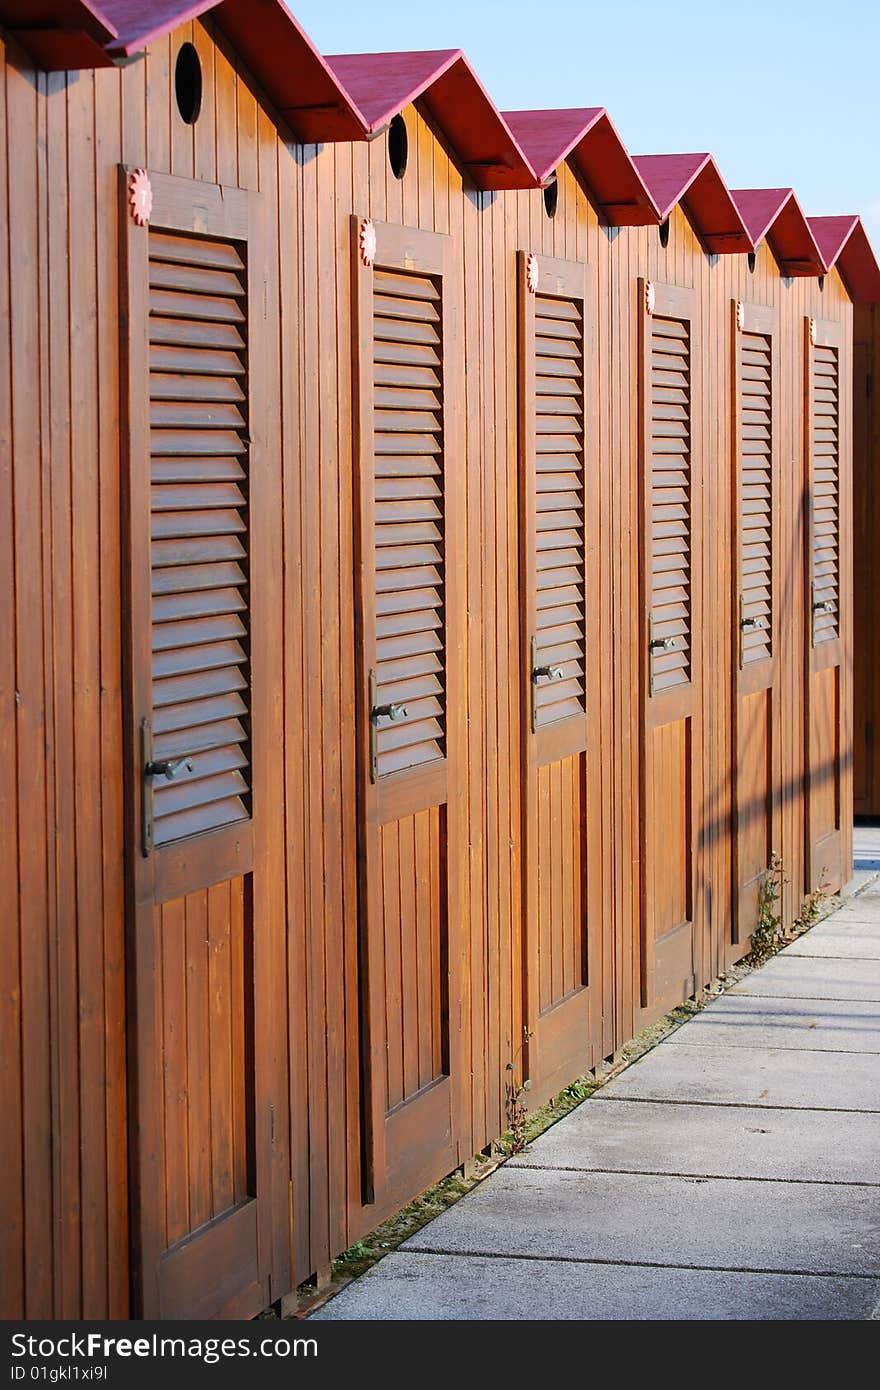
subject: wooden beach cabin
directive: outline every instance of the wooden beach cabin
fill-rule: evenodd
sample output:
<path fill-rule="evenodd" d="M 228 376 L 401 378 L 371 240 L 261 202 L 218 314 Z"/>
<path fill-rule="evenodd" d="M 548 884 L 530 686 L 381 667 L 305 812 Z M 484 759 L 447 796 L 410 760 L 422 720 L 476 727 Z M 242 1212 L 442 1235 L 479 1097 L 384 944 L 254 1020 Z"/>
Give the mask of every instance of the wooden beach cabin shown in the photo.
<path fill-rule="evenodd" d="M 837 888 L 850 876 L 853 756 L 853 312 L 863 361 L 878 268 L 857 219 L 845 236 L 805 218 L 791 189 L 730 191 L 709 154 L 630 157 L 603 108 L 500 114 L 461 51 L 321 57 L 281 1 L 0 0 L 0 222 L 4 261 L 0 347 L 0 745 L 6 765 L 0 817 L 3 1314 L 35 1318 L 255 1316 L 383 1220 L 505 1132 L 507 1064 L 548 1099 L 748 952 L 761 875 L 777 851 L 786 867 L 785 921 L 820 878 Z"/>

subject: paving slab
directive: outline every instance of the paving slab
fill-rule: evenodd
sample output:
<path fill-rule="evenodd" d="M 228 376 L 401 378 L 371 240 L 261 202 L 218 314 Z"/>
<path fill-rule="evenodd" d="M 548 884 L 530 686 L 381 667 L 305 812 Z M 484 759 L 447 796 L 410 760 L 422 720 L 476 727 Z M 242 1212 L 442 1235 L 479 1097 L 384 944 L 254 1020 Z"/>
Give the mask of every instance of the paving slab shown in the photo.
<path fill-rule="evenodd" d="M 627 1174 L 587 1173 L 504 1167 L 403 1244 L 401 1249 L 649 1264 L 673 1266 L 848 1275 L 880 1276 L 880 1243 L 877 1238 L 880 1203 L 877 1187 Z"/>
<path fill-rule="evenodd" d="M 805 955 L 791 956 L 786 952 L 771 960 L 760 970 L 753 972 L 728 991 L 729 995 L 740 995 L 797 998 L 804 1000 L 812 999 L 880 1001 L 880 959 L 845 959 L 814 957 Z"/>
<path fill-rule="evenodd" d="M 770 999 L 726 994 L 717 999 L 667 1038 L 662 1047 L 711 1045 L 728 1048 L 755 1046 L 880 1054 L 880 1005 L 872 1002 L 852 1001 Z"/>
<path fill-rule="evenodd" d="M 856 961 L 880 961 L 880 939 L 859 933 L 858 929 L 861 924 L 854 923 L 844 932 L 820 934 L 816 928 L 796 940 L 781 953 L 781 958 L 798 957 L 813 957 L 827 959 L 842 959 Z"/>
<path fill-rule="evenodd" d="M 880 1299 L 880 1280 L 713 1271 L 508 1258 L 462 1257 L 399 1251 L 389 1255 L 311 1316 L 317 1320 L 671 1320 L 867 1320 Z"/>
<path fill-rule="evenodd" d="M 858 901 L 839 910 L 815 925 L 806 935 L 833 935 L 850 932 L 855 928 L 855 934 L 872 939 L 880 940 L 880 901 L 875 912 L 869 903 Z"/>
<path fill-rule="evenodd" d="M 732 1106 L 785 1107 L 845 1111 L 880 1112 L 880 1068 L 876 1056 L 822 1052 L 806 1054 L 790 1049 L 739 1047 L 736 1052 L 712 1046 L 671 1047 L 661 1044 L 598 1091 L 589 1104 L 615 1098 L 680 1101 Z"/>
<path fill-rule="evenodd" d="M 611 1097 L 604 1105 L 585 1103 L 531 1144 L 527 1152 L 509 1161 L 511 1167 L 655 1173 L 849 1183 L 880 1184 L 880 1113 L 859 1114 L 809 1110 L 773 1110 L 742 1106 L 729 1107 L 626 1100 Z"/>

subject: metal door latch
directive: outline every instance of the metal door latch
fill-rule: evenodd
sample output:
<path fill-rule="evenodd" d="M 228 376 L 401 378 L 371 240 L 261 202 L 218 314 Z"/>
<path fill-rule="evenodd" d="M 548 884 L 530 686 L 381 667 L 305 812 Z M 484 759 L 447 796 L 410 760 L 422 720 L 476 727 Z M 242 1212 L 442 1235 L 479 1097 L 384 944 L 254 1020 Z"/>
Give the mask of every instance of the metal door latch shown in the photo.
<path fill-rule="evenodd" d="M 833 611 L 833 603 L 829 600 L 813 601 L 813 610 L 814 614 L 825 613 L 829 613 Z"/>
<path fill-rule="evenodd" d="M 175 760 L 167 761 L 148 761 L 144 767 L 144 776 L 164 776 L 169 780 L 173 779 L 183 767 L 189 772 L 193 771 L 193 760 L 189 757 L 182 757 Z"/>
<path fill-rule="evenodd" d="M 532 732 L 536 731 L 537 706 L 536 701 L 536 694 L 539 679 L 544 678 L 551 682 L 561 680 L 564 675 L 564 668 L 559 665 L 537 665 L 537 639 L 533 636 L 530 640 L 530 654 L 531 724 Z"/>
<path fill-rule="evenodd" d="M 407 717 L 408 710 L 405 705 L 397 703 L 391 703 L 383 706 L 373 706 L 371 709 L 371 720 L 375 721 L 382 717 L 387 717 L 393 722 L 397 722 Z"/>
<path fill-rule="evenodd" d="M 405 704 L 392 702 L 384 705 L 377 705 L 377 680 L 375 670 L 371 669 L 368 676 L 369 694 L 369 732 L 370 774 L 371 782 L 376 783 L 378 776 L 378 722 L 380 718 L 387 718 L 392 722 L 399 722 L 408 717 L 408 708 Z"/>
<path fill-rule="evenodd" d="M 740 621 L 740 627 L 743 632 L 764 629 L 766 626 L 766 620 L 760 617 L 743 617 Z"/>
<path fill-rule="evenodd" d="M 141 766 L 142 770 L 141 783 L 142 796 L 141 809 L 141 849 L 144 857 L 148 857 L 153 850 L 153 779 L 158 776 L 163 776 L 168 780 L 172 780 L 183 768 L 190 773 L 193 769 L 192 757 L 186 756 L 171 760 L 154 760 L 152 754 L 152 731 L 150 721 L 144 718 L 141 722 Z"/>
<path fill-rule="evenodd" d="M 653 636 L 653 614 L 648 614 L 648 692 L 650 697 L 654 695 L 654 657 L 656 653 L 674 650 L 678 639 L 673 636 L 662 638 Z"/>

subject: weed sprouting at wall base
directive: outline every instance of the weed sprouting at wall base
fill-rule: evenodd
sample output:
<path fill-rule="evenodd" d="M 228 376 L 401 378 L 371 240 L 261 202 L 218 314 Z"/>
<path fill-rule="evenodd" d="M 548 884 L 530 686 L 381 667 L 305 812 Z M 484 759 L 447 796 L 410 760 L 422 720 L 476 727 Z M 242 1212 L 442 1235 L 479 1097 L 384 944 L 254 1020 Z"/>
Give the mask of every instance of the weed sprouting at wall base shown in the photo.
<path fill-rule="evenodd" d="M 747 958 L 748 964 L 757 965 L 778 950 L 785 940 L 781 914 L 778 907 L 786 880 L 780 855 L 774 851 L 771 855 L 770 863 L 761 880 L 758 897 L 758 921 L 751 937 L 751 948 Z"/>

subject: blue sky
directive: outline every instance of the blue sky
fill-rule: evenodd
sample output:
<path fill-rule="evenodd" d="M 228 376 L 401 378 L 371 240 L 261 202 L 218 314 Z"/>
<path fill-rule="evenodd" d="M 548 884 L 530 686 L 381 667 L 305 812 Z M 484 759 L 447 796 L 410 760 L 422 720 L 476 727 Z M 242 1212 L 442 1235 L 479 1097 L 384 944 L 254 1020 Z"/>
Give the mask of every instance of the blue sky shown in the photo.
<path fill-rule="evenodd" d="M 533 0 L 440 0 L 421 6 L 402 0 L 287 0 L 293 13 L 322 53 L 462 47 L 500 109 L 605 105 L 632 154 L 710 150 L 730 187 L 793 186 L 808 215 L 860 212 L 880 256 L 880 0 L 767 0 L 762 4 L 716 4 L 686 0 Z"/>

